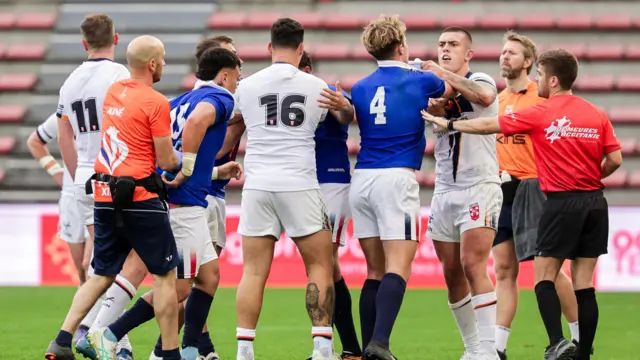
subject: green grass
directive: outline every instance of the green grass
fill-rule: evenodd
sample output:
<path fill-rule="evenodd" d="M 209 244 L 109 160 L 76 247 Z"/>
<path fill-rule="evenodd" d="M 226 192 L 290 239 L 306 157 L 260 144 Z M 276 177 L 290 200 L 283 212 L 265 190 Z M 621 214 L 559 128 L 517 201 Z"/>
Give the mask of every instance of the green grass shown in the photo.
<path fill-rule="evenodd" d="M 41 359 L 48 344 L 56 335 L 71 302 L 75 288 L 42 287 L 38 288 L 0 288 L 0 360 L 26 360 Z M 462 352 L 462 344 L 443 291 L 427 291 L 409 290 L 406 295 L 391 341 L 393 351 L 400 360 L 458 359 Z M 311 351 L 310 324 L 306 314 L 303 289 L 271 289 L 266 292 L 264 306 L 258 327 L 255 348 L 258 359 L 305 359 Z M 598 294 L 600 318 L 594 359 L 621 360 L 640 359 L 640 354 L 632 351 L 640 337 L 639 315 L 640 294 Z M 541 359 L 546 341 L 546 337 L 538 312 L 534 294 L 528 291 L 522 291 L 519 311 L 512 329 L 508 352 L 511 360 Z M 234 360 L 236 351 L 235 330 L 235 289 L 219 289 L 208 321 L 217 350 L 223 360 Z M 136 329 L 130 334 L 135 356 L 138 360 L 147 359 L 158 335 L 157 323 L 151 322 Z M 357 323 L 358 292 L 353 292 L 354 314 Z M 569 331 L 565 327 L 565 336 L 569 337 Z M 340 347 L 336 337 L 336 351 Z"/>

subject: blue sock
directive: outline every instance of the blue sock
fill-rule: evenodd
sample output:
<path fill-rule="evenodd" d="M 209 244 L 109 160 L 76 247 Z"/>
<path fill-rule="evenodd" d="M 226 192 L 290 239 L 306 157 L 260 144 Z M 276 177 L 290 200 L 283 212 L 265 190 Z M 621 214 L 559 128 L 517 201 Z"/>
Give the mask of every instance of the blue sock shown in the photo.
<path fill-rule="evenodd" d="M 376 299 L 379 287 L 380 287 L 381 281 L 373 279 L 366 279 L 363 285 L 360 297 L 359 306 L 361 328 L 362 344 L 363 351 L 366 348 L 372 337 L 376 320 Z"/>
<path fill-rule="evenodd" d="M 376 321 L 374 330 L 372 340 L 383 344 L 388 347 L 391 334 L 394 324 L 402 304 L 406 288 L 406 281 L 400 275 L 393 273 L 388 273 L 383 276 L 376 300 Z"/>
<path fill-rule="evenodd" d="M 72 334 L 66 331 L 62 330 L 60 330 L 55 340 L 55 341 L 59 346 L 71 348 L 73 336 Z"/>
<path fill-rule="evenodd" d="M 352 311 L 352 299 L 344 278 L 342 278 L 334 284 L 335 292 L 335 304 L 334 308 L 333 321 L 338 332 L 342 346 L 342 350 L 350 353 L 355 356 L 361 356 L 361 351 L 353 320 Z"/>
<path fill-rule="evenodd" d="M 184 313 L 184 326 L 182 342 L 182 347 L 197 347 L 199 338 L 202 334 L 202 330 L 204 326 L 214 297 L 201 290 L 193 287 L 192 289 L 186 303 Z"/>
<path fill-rule="evenodd" d="M 161 336 L 159 336 L 154 349 L 154 355 L 157 357 L 162 358 L 163 353 L 162 348 L 162 341 Z"/>
<path fill-rule="evenodd" d="M 198 346 L 197 344 L 198 350 L 200 355 L 205 356 L 211 353 L 215 353 L 215 348 L 210 336 L 209 332 L 202 332 L 198 339 Z"/>
<path fill-rule="evenodd" d="M 177 349 L 169 350 L 164 350 L 162 356 L 163 354 L 162 359 L 165 360 L 181 360 L 182 358 L 180 353 L 178 349 L 176 348 Z"/>
<path fill-rule="evenodd" d="M 155 316 L 154 309 L 152 305 L 146 302 L 143 298 L 139 298 L 134 305 L 112 324 L 108 328 L 115 336 L 118 341 L 125 335 L 138 326 L 154 318 Z"/>

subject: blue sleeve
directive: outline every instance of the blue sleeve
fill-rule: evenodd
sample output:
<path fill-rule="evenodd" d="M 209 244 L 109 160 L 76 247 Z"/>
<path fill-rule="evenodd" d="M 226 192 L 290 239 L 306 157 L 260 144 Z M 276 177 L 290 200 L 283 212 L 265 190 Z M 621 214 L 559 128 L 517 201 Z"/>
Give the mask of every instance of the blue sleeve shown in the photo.
<path fill-rule="evenodd" d="M 441 79 L 431 72 L 420 72 L 420 80 L 424 90 L 426 96 L 430 98 L 441 98 L 445 91 L 445 82 Z"/>
<path fill-rule="evenodd" d="M 234 100 L 232 96 L 226 94 L 222 95 L 218 94 L 213 94 L 202 99 L 202 102 L 206 102 L 211 104 L 215 107 L 216 115 L 215 124 L 218 124 L 226 122 L 230 119 L 234 112 Z"/>
<path fill-rule="evenodd" d="M 353 104 L 352 97 L 351 99 L 351 95 L 344 90 L 342 90 L 342 92 L 346 99 L 352 104 Z M 336 91 L 336 87 L 333 85 L 328 85 L 328 88 L 333 91 Z"/>

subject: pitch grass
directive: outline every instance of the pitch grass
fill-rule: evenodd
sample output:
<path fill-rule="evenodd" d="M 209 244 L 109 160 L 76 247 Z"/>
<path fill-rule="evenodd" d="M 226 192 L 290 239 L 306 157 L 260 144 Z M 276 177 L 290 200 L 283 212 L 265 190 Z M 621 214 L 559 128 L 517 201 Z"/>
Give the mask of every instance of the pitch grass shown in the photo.
<path fill-rule="evenodd" d="M 27 360 L 42 359 L 49 342 L 55 337 L 71 302 L 76 288 L 42 287 L 38 288 L 0 288 L 0 360 Z M 406 295 L 391 341 L 392 349 L 400 360 L 439 360 L 460 359 L 463 349 L 459 335 L 446 301 L 446 293 L 442 291 L 427 291 L 409 290 Z M 258 326 L 255 346 L 258 360 L 301 360 L 309 356 L 312 344 L 310 336 L 310 325 L 305 309 L 303 289 L 271 289 L 266 291 L 262 317 Z M 600 321 L 594 359 L 613 360 L 640 360 L 640 353 L 635 349 L 640 338 L 640 294 L 603 294 L 598 294 L 600 310 Z M 539 316 L 534 294 L 524 290 L 521 294 L 521 305 L 512 330 L 508 353 L 511 360 L 541 359 L 546 340 L 542 322 Z M 234 360 L 236 351 L 235 328 L 235 289 L 219 289 L 208 321 L 217 350 L 223 360 Z M 158 334 L 157 323 L 150 322 L 134 330 L 130 335 L 136 360 L 147 360 Z M 357 321 L 358 291 L 353 291 L 354 315 Z M 569 331 L 565 325 L 565 336 L 569 337 Z M 338 351 L 340 346 L 337 340 L 336 345 Z"/>

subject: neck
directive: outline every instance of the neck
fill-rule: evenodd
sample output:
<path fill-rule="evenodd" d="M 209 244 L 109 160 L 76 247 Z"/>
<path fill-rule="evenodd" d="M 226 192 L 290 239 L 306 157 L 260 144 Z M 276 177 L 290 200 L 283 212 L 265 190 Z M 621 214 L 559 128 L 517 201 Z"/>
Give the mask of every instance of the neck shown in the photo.
<path fill-rule="evenodd" d="M 508 90 L 514 93 L 524 90 L 528 87 L 530 80 L 527 75 L 526 72 L 523 71 L 517 78 L 513 79 L 506 78 L 506 83 Z"/>
<path fill-rule="evenodd" d="M 147 71 L 135 69 L 130 69 L 130 73 L 131 73 L 130 79 L 135 80 L 144 84 L 150 87 L 152 87 L 153 83 L 153 76 Z"/>
<path fill-rule="evenodd" d="M 94 59 L 105 58 L 113 61 L 114 59 L 114 52 L 113 48 L 108 48 L 110 49 L 89 50 L 88 53 L 88 59 Z"/>
<path fill-rule="evenodd" d="M 573 95 L 572 91 L 571 89 L 567 90 L 566 90 L 558 88 L 556 89 L 552 89 L 550 92 L 550 97 L 554 96 L 563 95 Z"/>
<path fill-rule="evenodd" d="M 458 75 L 465 77 L 469 72 L 470 71 L 470 67 L 468 63 L 466 63 L 455 73 Z"/>
<path fill-rule="evenodd" d="M 272 63 L 285 63 L 293 65 L 294 67 L 298 67 L 300 60 L 295 50 L 281 49 L 273 49 L 272 54 Z"/>

